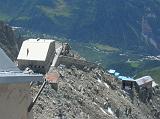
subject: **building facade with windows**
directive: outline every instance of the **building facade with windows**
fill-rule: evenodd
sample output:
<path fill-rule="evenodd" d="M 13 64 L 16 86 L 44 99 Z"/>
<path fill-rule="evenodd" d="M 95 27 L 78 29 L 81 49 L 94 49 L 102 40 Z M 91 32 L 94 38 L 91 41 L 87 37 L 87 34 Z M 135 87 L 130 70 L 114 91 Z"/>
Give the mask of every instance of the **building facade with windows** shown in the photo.
<path fill-rule="evenodd" d="M 29 39 L 25 41 L 24 41 L 21 47 L 19 54 L 17 58 L 18 63 L 18 67 L 23 70 L 28 67 L 34 71 L 35 72 L 42 73 L 46 74 L 44 73 L 48 72 L 49 68 L 52 63 L 53 59 L 55 55 L 55 42 L 54 40 L 46 39 Z"/>

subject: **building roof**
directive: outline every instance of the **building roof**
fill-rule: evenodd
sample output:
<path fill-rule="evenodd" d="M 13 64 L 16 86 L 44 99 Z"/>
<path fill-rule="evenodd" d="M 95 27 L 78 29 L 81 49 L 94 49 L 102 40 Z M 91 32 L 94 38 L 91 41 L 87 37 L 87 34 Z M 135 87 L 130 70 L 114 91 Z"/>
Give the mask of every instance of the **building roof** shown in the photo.
<path fill-rule="evenodd" d="M 117 71 L 112 69 L 111 69 L 108 71 L 110 74 L 113 74 Z"/>
<path fill-rule="evenodd" d="M 21 47 L 19 54 L 17 58 L 19 60 L 32 60 L 41 61 L 45 61 L 47 56 L 48 51 L 51 43 L 56 41 L 48 39 L 29 39 L 25 41 L 24 41 Z"/>
<path fill-rule="evenodd" d="M 135 80 L 133 78 L 122 76 L 120 76 L 117 78 L 123 81 L 130 81 L 134 82 Z"/>
<path fill-rule="evenodd" d="M 115 72 L 114 75 L 118 77 L 120 74 L 121 73 Z"/>
<path fill-rule="evenodd" d="M 152 77 L 150 76 L 145 76 L 143 77 L 142 77 L 138 79 L 135 80 L 138 85 L 140 86 L 153 81 Z"/>
<path fill-rule="evenodd" d="M 9 58 L 0 47 L 0 57 L 1 55 L 0 60 L 0 84 L 5 83 L 24 83 L 34 81 L 42 81 L 43 75 L 39 74 L 25 74 L 16 67 L 16 66 Z"/>
<path fill-rule="evenodd" d="M 4 84 L 19 83 L 28 83 L 34 81 L 32 82 L 43 81 L 43 76 L 40 74 L 25 74 L 22 72 L 0 72 L 0 84 Z"/>
<path fill-rule="evenodd" d="M 20 71 L 17 67 L 5 53 L 0 47 L 0 72 L 7 71 Z"/>

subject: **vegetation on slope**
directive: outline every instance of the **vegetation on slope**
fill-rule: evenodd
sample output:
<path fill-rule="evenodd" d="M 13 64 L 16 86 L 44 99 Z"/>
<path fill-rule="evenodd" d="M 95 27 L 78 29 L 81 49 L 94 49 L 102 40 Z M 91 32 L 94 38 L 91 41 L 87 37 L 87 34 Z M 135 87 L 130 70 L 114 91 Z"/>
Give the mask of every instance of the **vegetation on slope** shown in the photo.
<path fill-rule="evenodd" d="M 0 11 L 2 19 L 9 21 L 9 23 L 13 25 L 25 27 L 33 30 L 53 34 L 64 37 L 70 38 L 77 41 L 88 42 L 92 41 L 101 44 L 106 44 L 110 46 L 126 49 L 138 51 L 143 51 L 147 50 L 152 52 L 155 52 L 150 50 L 159 48 L 159 40 L 160 14 L 160 4 L 159 0 L 123 0 L 119 1 L 113 0 L 78 0 L 79 1 L 71 0 L 11 0 L 0 0 Z M 154 39 L 150 40 L 150 35 Z"/>

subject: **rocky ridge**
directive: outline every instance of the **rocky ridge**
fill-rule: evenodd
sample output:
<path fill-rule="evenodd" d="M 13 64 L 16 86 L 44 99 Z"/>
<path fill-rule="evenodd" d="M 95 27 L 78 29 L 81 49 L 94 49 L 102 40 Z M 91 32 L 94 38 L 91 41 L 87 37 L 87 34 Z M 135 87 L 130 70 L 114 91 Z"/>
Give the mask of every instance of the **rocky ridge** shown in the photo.
<path fill-rule="evenodd" d="M 160 119 L 160 101 L 159 103 L 160 96 L 160 92 L 159 88 L 155 89 L 155 94 L 151 102 L 145 103 L 141 102 L 134 93 L 134 99 L 129 97 L 131 96 L 125 92 L 121 88 L 121 83 L 112 76 L 108 74 L 100 68 L 93 69 L 85 68 L 81 70 L 73 66 L 69 68 L 60 65 L 56 70 L 59 71 L 62 76 L 58 83 L 58 90 L 56 91 L 48 84 L 45 88 L 38 100 L 33 110 L 35 119 L 114 119 L 118 118 L 123 119 Z M 38 90 L 39 86 L 35 85 L 32 89 L 33 96 Z"/>

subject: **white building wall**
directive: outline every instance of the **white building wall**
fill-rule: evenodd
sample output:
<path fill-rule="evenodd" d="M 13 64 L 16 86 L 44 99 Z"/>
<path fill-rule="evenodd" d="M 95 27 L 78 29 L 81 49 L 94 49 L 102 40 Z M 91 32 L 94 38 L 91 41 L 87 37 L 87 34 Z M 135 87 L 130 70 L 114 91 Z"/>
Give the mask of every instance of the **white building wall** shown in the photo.
<path fill-rule="evenodd" d="M 18 63 L 18 67 L 22 70 L 23 70 L 27 67 L 30 67 L 33 71 L 37 72 L 38 70 L 38 73 L 46 73 L 48 71 L 51 64 L 53 60 L 55 53 L 55 41 L 53 40 L 41 39 L 37 41 L 37 39 L 30 39 L 25 41 L 24 41 L 22 45 L 21 49 L 17 58 Z"/>
<path fill-rule="evenodd" d="M 31 101 L 31 97 L 29 84 L 0 84 L 0 119 L 33 119 L 33 115 L 32 110 L 29 114 L 27 111 L 29 105 Z"/>

